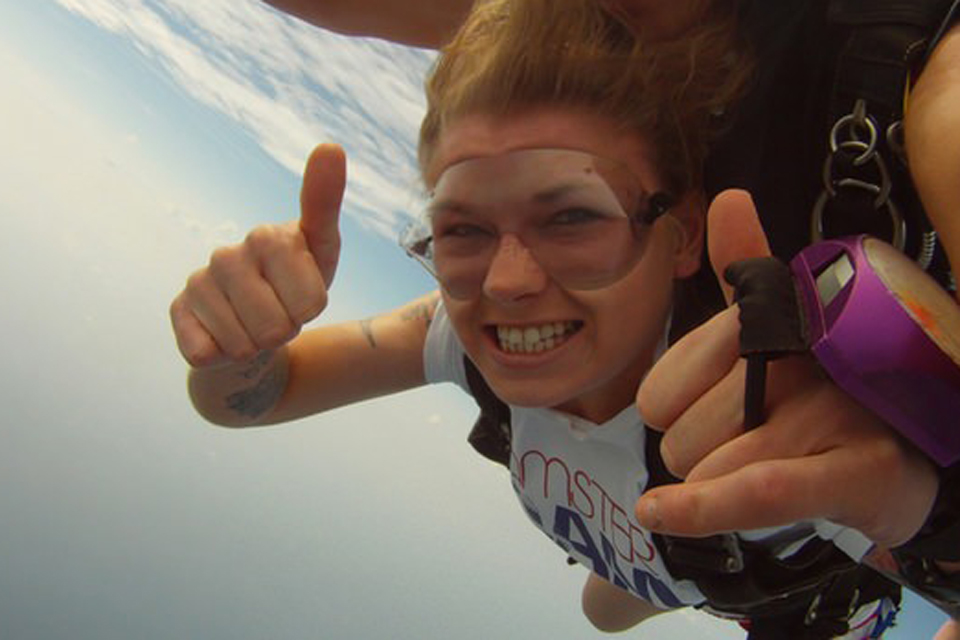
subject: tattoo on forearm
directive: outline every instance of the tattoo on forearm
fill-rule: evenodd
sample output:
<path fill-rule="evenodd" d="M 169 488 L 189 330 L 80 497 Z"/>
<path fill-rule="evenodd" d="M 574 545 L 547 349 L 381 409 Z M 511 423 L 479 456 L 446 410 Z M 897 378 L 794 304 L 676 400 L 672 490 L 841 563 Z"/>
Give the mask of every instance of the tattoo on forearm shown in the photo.
<path fill-rule="evenodd" d="M 361 330 L 372 348 L 377 348 L 376 340 L 375 339 L 372 328 L 372 319 L 363 319 L 359 322 Z"/>
<path fill-rule="evenodd" d="M 408 321 L 417 320 L 422 320 L 429 329 L 438 300 L 418 304 L 404 311 L 401 318 Z"/>
<path fill-rule="evenodd" d="M 285 388 L 287 380 L 286 369 L 274 366 L 265 373 L 252 387 L 238 391 L 227 396 L 226 401 L 227 406 L 235 412 L 248 418 L 255 419 L 263 415 L 273 407 L 279 399 Z M 263 363 L 256 365 L 258 372 L 262 368 Z M 246 372 L 243 372 L 244 377 L 254 377 Z"/>
<path fill-rule="evenodd" d="M 439 302 L 439 296 L 435 296 L 432 300 L 415 304 L 407 308 L 400 312 L 400 319 L 404 321 L 422 321 L 427 329 L 429 328 L 437 305 Z M 376 349 L 378 346 L 373 329 L 373 323 L 376 318 L 368 318 L 359 321 L 359 325 L 363 334 L 372 348 Z"/>

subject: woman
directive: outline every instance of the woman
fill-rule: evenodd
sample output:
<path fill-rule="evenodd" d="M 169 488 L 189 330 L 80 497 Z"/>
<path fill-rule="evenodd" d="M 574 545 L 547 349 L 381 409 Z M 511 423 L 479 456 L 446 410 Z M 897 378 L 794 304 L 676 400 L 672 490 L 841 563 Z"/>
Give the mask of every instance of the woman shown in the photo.
<path fill-rule="evenodd" d="M 720 613 L 743 617 L 743 609 L 718 607 L 696 578 L 676 573 L 659 542 L 638 523 L 632 507 L 662 465 L 654 440 L 633 408 L 634 391 L 663 348 L 678 282 L 699 269 L 703 235 L 703 203 L 699 189 L 700 167 L 716 113 L 739 92 L 744 70 L 722 19 L 680 41 L 647 46 L 615 18 L 588 1 L 517 0 L 482 3 L 441 55 L 427 85 L 428 109 L 421 131 L 419 155 L 430 206 L 407 245 L 436 275 L 441 290 L 371 321 L 323 327 L 296 336 L 300 326 L 323 309 L 339 251 L 336 221 L 345 179 L 342 151 L 321 145 L 307 164 L 300 222 L 255 229 L 244 243 L 216 251 L 209 266 L 195 273 L 172 305 L 171 314 L 180 349 L 191 366 L 190 391 L 197 410 L 212 422 L 234 426 L 279 423 L 366 398 L 449 380 L 477 395 L 474 372 L 510 412 L 509 466 L 517 497 L 535 525 L 590 571 L 583 592 L 583 611 L 602 630 L 626 629 L 662 609 L 705 604 Z M 821 521 L 739 535 L 774 560 L 791 557 L 813 539 L 845 537 L 844 528 Z M 852 607 L 852 638 L 882 631 L 893 601 L 872 593 Z M 813 596 L 807 593 L 786 612 L 803 618 Z M 810 628 L 808 638 L 842 635 L 847 631 Z M 857 557 L 865 548 L 848 548 Z"/>

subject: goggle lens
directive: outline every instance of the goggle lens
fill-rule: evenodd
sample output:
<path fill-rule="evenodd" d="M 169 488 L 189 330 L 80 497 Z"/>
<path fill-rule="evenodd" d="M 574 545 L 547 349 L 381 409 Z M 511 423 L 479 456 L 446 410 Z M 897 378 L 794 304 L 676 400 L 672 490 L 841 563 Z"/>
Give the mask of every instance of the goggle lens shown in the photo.
<path fill-rule="evenodd" d="M 438 179 L 425 213 L 405 231 L 400 244 L 432 273 L 450 296 L 464 300 L 479 295 L 504 234 L 514 234 L 545 272 L 561 286 L 574 290 L 589 290 L 607 287 L 626 275 L 640 259 L 652 222 L 670 207 L 670 199 L 663 194 L 647 195 L 637 177 L 619 163 L 576 150 L 528 149 L 495 156 L 468 159 L 449 166 Z"/>

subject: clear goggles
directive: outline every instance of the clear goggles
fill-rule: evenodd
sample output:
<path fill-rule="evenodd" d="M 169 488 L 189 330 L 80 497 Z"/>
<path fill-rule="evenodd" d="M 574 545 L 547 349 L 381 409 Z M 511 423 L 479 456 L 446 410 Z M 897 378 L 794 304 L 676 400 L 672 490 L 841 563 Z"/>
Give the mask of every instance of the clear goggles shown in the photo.
<path fill-rule="evenodd" d="M 403 231 L 400 241 L 406 252 L 424 265 L 450 297 L 467 300 L 479 295 L 504 237 L 513 235 L 532 256 L 541 269 L 559 285 L 572 290 L 589 290 L 607 287 L 625 276 L 641 259 L 652 224 L 673 205 L 673 198 L 663 193 L 647 194 L 637 177 L 622 164 L 581 151 L 562 149 L 526 149 L 493 156 L 466 159 L 447 167 L 439 177 L 423 214 Z"/>

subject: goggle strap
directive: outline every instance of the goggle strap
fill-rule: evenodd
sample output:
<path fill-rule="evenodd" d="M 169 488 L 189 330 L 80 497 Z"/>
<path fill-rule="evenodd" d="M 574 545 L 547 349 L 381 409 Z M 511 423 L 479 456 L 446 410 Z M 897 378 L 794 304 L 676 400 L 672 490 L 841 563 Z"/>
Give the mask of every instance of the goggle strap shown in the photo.
<path fill-rule="evenodd" d="M 648 206 L 641 219 L 644 224 L 652 224 L 660 217 L 676 205 L 676 199 L 672 196 L 664 192 L 656 192 L 648 199 Z"/>

